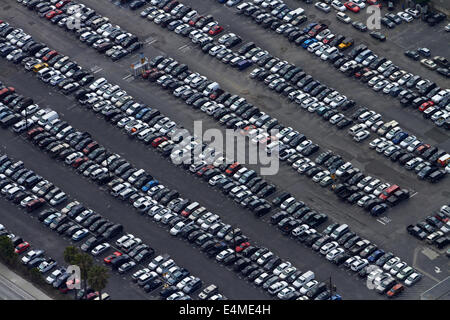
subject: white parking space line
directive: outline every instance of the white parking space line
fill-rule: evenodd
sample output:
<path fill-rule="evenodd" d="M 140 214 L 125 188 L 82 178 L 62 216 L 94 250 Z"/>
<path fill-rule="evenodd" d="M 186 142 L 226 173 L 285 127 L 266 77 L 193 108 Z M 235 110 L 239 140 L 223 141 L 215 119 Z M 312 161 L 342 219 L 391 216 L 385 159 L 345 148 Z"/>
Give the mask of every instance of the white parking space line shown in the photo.
<path fill-rule="evenodd" d="M 418 194 L 417 190 L 416 192 L 415 192 L 409 197 L 412 198 Z"/>

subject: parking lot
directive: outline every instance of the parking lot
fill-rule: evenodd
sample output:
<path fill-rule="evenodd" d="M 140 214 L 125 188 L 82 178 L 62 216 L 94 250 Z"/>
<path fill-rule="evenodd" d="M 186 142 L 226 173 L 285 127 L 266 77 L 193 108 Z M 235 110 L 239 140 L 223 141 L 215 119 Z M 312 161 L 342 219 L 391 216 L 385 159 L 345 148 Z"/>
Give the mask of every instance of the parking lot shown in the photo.
<path fill-rule="evenodd" d="M 300 131 L 320 146 L 321 150 L 311 158 L 328 149 L 342 156 L 365 174 L 402 186 L 410 191 L 410 198 L 387 211 L 383 216 L 373 217 L 361 208 L 339 200 L 331 189 L 324 189 L 305 176 L 296 174 L 289 165 L 281 162 L 278 174 L 264 178 L 277 186 L 277 194 L 285 190 L 319 212 L 326 213 L 330 221 L 349 225 L 352 231 L 387 251 L 391 251 L 423 275 L 420 282 L 404 291 L 399 299 L 420 299 L 421 294 L 449 276 L 447 247 L 439 249 L 417 240 L 407 233 L 406 226 L 414 224 L 449 201 L 448 177 L 434 184 L 418 179 L 416 175 L 371 150 L 368 144 L 355 144 L 345 130 L 337 129 L 313 114 L 301 110 L 292 102 L 248 76 L 252 70 L 239 71 L 204 53 L 189 40 L 138 16 L 140 10 L 132 11 L 106 0 L 95 1 L 87 0 L 80 1 L 135 35 L 144 43 L 143 48 L 115 62 L 89 48 L 74 36 L 39 16 L 13 0 L 8 0 L 1 5 L 2 19 L 30 34 L 33 38 L 70 57 L 97 78 L 104 77 L 111 83 L 117 84 L 135 99 L 158 109 L 176 123 L 192 132 L 194 120 L 201 120 L 204 129 L 216 128 L 223 132 L 225 128 L 201 111 L 187 108 L 184 102 L 156 85 L 132 76 L 130 66 L 139 60 L 139 52 L 150 58 L 162 54 L 171 57 L 211 80 L 219 82 L 223 90 L 246 97 L 247 101 L 274 117 L 282 124 Z M 240 228 L 252 244 L 264 246 L 302 271 L 313 270 L 317 278 L 325 282 L 330 277 L 343 299 L 381 299 L 385 298 L 366 288 L 365 281 L 348 269 L 331 264 L 311 249 L 285 236 L 269 223 L 273 212 L 259 219 L 203 180 L 194 176 L 129 136 L 83 106 L 73 96 L 61 94 L 59 90 L 40 81 L 31 73 L 5 59 L 0 59 L 0 80 L 4 85 L 14 87 L 17 92 L 33 98 L 34 102 L 57 111 L 61 118 L 80 131 L 88 131 L 101 145 L 126 159 L 136 167 L 145 169 L 166 186 L 177 191 L 186 198 L 201 202 L 209 211 L 220 214 L 223 222 Z M 271 299 L 270 295 L 231 270 L 206 257 L 194 245 L 171 236 L 163 227 L 133 212 L 129 206 L 111 197 L 105 186 L 99 187 L 51 158 L 24 138 L 8 130 L 2 130 L 1 151 L 25 163 L 27 167 L 55 183 L 73 197 L 105 216 L 124 225 L 126 232 L 134 233 L 161 252 L 167 252 L 181 265 L 208 284 L 215 283 L 228 299 Z M 373 91 L 357 80 L 348 77 L 276 33 L 262 28 L 246 17 L 236 14 L 235 10 L 212 0 L 202 2 L 187 0 L 182 2 L 205 15 L 210 13 L 229 32 L 239 34 L 245 42 L 252 41 L 275 56 L 295 64 L 319 81 L 334 88 L 361 106 L 366 106 L 390 120 L 397 120 L 402 128 L 424 141 L 443 150 L 450 150 L 450 132 L 423 119 L 419 111 L 402 107 L 396 98 Z M 444 22 L 432 28 L 420 21 L 401 25 L 386 33 L 388 40 L 382 43 L 336 20 L 333 12 L 326 14 L 300 1 L 284 1 L 292 7 L 304 6 L 309 22 L 327 23 L 334 31 L 352 37 L 356 44 L 365 43 L 375 52 L 388 58 L 401 68 L 436 82 L 442 88 L 448 88 L 449 80 L 405 57 L 402 51 L 425 45 L 436 55 L 449 56 L 448 48 L 440 45 L 449 41 L 449 33 L 443 30 Z M 22 213 L 2 199 L 1 219 L 13 230 L 49 251 L 51 255 L 61 261 L 66 241 L 51 233 L 33 219 Z M 106 291 L 115 299 L 155 299 L 157 294 L 146 294 L 126 278 L 113 273 Z M 251 169 L 258 169 L 260 165 L 247 165 Z"/>

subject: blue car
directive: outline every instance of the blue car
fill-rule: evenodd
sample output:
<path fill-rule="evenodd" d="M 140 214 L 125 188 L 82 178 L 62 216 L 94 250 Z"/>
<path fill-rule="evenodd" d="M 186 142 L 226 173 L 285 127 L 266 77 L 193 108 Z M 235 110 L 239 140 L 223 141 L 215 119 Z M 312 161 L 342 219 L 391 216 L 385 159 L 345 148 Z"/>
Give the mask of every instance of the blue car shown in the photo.
<path fill-rule="evenodd" d="M 6 111 L 1 113 L 0 114 L 0 119 L 2 119 L 7 116 L 13 113 L 10 111 Z"/>
<path fill-rule="evenodd" d="M 318 40 L 314 38 L 310 39 L 308 39 L 301 44 L 302 47 L 306 49 L 307 47 L 316 42 L 318 42 Z"/>
<path fill-rule="evenodd" d="M 149 110 L 150 112 L 150 109 L 145 107 L 145 108 L 142 109 L 138 112 L 140 113 L 137 113 L 135 117 L 137 118 L 135 119 L 141 119 Z"/>
<path fill-rule="evenodd" d="M 384 250 L 379 249 L 377 250 L 370 256 L 369 256 L 367 260 L 370 262 L 368 263 L 372 263 L 374 262 L 380 258 L 385 253 Z"/>
<path fill-rule="evenodd" d="M 83 229 L 79 230 L 73 234 L 72 239 L 74 241 L 79 241 L 84 238 L 89 234 L 89 231 L 86 229 Z"/>
<path fill-rule="evenodd" d="M 312 28 L 318 24 L 318 23 L 313 22 L 313 23 L 308 24 L 303 30 L 304 34 L 305 33 L 309 32 Z"/>
<path fill-rule="evenodd" d="M 397 133 L 393 138 L 392 141 L 394 144 L 398 144 L 409 136 L 407 133 L 403 132 L 401 132 Z"/>
<path fill-rule="evenodd" d="M 141 189 L 142 191 L 146 192 L 151 188 L 154 186 L 158 185 L 159 183 L 160 182 L 156 180 L 152 180 L 150 181 L 144 185 Z"/>

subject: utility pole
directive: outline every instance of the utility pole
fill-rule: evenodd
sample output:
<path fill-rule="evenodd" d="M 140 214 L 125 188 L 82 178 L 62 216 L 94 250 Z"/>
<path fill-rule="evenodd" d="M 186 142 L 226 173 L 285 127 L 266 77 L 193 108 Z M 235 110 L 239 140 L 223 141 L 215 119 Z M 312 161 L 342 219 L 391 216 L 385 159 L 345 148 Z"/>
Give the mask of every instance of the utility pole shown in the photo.
<path fill-rule="evenodd" d="M 232 226 L 233 230 L 232 229 L 233 237 L 233 249 L 235 257 L 236 260 L 237 258 L 236 246 L 235 233 L 235 228 L 236 227 Z"/>
<path fill-rule="evenodd" d="M 336 292 L 336 287 L 337 286 L 333 285 L 332 280 L 332 278 L 330 274 L 329 281 L 330 295 L 332 298 L 333 294 L 333 290 L 334 292 L 335 294 Z"/>
<path fill-rule="evenodd" d="M 106 158 L 106 160 L 108 173 L 108 177 L 111 178 L 110 164 L 109 157 L 108 155 Z"/>
<path fill-rule="evenodd" d="M 28 131 L 28 107 L 27 107 L 23 110 L 25 110 L 25 125 L 26 129 L 24 130 Z"/>

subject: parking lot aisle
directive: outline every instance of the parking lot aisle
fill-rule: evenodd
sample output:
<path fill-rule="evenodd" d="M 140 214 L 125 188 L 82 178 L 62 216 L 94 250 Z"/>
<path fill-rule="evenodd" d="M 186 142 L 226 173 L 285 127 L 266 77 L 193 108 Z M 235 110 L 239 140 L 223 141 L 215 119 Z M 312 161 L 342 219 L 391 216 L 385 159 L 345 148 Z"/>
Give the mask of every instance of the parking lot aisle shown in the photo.
<path fill-rule="evenodd" d="M 28 142 L 21 139 L 13 140 L 14 134 L 3 129 L 0 133 L 5 148 L 1 151 L 8 153 L 11 157 L 23 160 L 26 167 L 47 178 L 67 193 L 85 205 L 112 221 L 123 224 L 126 232 L 138 235 L 147 244 L 171 255 L 173 259 L 202 279 L 206 284 L 213 283 L 217 284 L 223 294 L 232 299 L 268 299 L 268 295 L 246 282 L 240 280 L 235 273 L 224 269 L 220 265 L 209 259 L 195 247 L 187 242 L 183 242 L 170 236 L 164 228 L 150 221 L 146 217 L 138 215 L 131 208 L 120 201 L 112 198 L 107 192 L 101 192 L 98 187 L 86 179 L 83 179 L 73 171 L 69 170 L 51 159 L 41 151 Z M 48 230 L 42 232 L 42 224 L 39 232 L 49 234 Z M 60 249 L 62 253 L 67 243 Z M 30 219 L 24 212 L 23 217 Z M 228 285 L 233 282 L 233 286 Z M 13 226 L 9 227 L 14 230 Z"/>
<path fill-rule="evenodd" d="M 71 242 L 45 227 L 36 217 L 19 208 L 7 200 L 3 196 L 0 199 L 0 220 L 10 232 L 20 236 L 26 241 L 30 243 L 33 248 L 45 250 L 45 255 L 51 257 L 57 261 L 59 266 L 67 264 L 64 261 L 64 249 L 68 246 L 72 245 Z M 144 292 L 129 280 L 121 277 L 118 273 L 110 272 L 110 277 L 105 292 L 108 292 L 113 300 L 144 299 L 148 299 L 151 297 Z M 103 263 L 100 259 L 94 258 L 97 263 Z M 39 173 L 39 169 L 32 169 L 36 172 Z"/>

